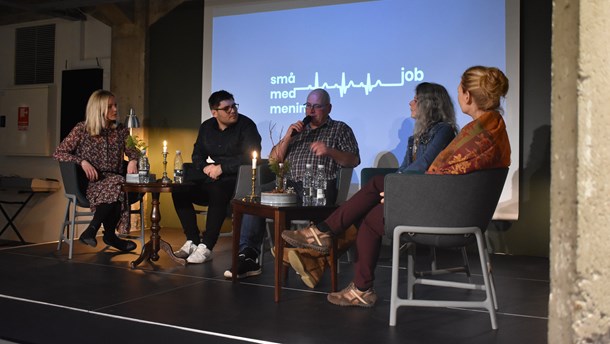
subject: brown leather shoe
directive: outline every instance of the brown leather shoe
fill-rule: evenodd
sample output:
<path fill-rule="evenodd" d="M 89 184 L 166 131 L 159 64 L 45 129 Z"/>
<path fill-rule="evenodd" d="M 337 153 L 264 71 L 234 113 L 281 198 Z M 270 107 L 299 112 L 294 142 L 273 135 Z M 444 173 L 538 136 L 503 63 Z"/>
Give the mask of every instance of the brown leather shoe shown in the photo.
<path fill-rule="evenodd" d="M 297 247 L 311 248 L 324 254 L 328 254 L 332 243 L 332 238 L 328 233 L 322 232 L 314 225 L 310 225 L 309 227 L 298 230 L 284 230 L 282 233 L 282 238 L 291 245 Z"/>

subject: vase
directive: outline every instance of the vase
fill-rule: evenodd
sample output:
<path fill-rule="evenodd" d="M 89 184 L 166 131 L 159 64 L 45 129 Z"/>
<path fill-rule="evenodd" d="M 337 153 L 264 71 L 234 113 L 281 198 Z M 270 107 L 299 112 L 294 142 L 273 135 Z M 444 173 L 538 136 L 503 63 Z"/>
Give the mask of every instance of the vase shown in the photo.
<path fill-rule="evenodd" d="M 286 183 L 287 181 L 283 175 L 276 175 L 276 181 L 275 188 L 276 192 L 284 193 L 286 189 Z"/>

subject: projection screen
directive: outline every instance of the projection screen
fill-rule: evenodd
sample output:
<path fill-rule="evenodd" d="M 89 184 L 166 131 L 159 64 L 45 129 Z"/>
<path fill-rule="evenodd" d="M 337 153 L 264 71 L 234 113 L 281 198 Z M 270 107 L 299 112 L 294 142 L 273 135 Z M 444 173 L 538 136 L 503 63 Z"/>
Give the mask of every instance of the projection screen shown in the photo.
<path fill-rule="evenodd" d="M 510 90 L 503 108 L 512 148 L 512 162 L 505 188 L 495 215 L 497 219 L 516 220 L 518 216 L 519 154 L 519 0 L 373 0 L 369 1 L 309 0 L 249 0 L 205 1 L 204 17 L 203 91 L 202 120 L 210 117 L 207 99 L 212 91 L 224 89 L 234 94 L 241 112 L 255 121 L 263 139 L 262 157 L 267 157 L 271 148 L 290 124 L 305 117 L 304 104 L 310 90 L 321 87 L 329 91 L 333 106 L 330 117 L 350 124 L 360 146 L 361 163 L 355 170 L 352 183 L 352 192 L 358 189 L 360 170 L 364 167 L 396 167 L 402 162 L 413 126 L 408 103 L 413 98 L 415 85 L 423 81 L 440 83 L 448 89 L 454 101 L 459 125 L 463 127 L 472 118 L 461 113 L 457 100 L 457 88 L 461 74 L 467 68 L 474 65 L 496 66 L 506 73 L 510 81 Z"/>

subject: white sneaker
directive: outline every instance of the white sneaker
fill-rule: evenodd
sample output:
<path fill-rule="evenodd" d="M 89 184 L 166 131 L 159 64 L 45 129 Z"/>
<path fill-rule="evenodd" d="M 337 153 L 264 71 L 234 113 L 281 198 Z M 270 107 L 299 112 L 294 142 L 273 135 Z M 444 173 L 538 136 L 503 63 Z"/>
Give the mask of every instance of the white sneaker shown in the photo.
<path fill-rule="evenodd" d="M 179 258 L 183 258 L 183 259 L 188 257 L 196 250 L 197 246 L 193 244 L 191 240 L 187 240 L 179 250 L 174 252 L 174 255 Z"/>
<path fill-rule="evenodd" d="M 193 252 L 188 256 L 187 261 L 189 263 L 202 263 L 213 260 L 212 259 L 212 251 L 208 249 L 206 245 L 204 244 L 199 244 Z"/>

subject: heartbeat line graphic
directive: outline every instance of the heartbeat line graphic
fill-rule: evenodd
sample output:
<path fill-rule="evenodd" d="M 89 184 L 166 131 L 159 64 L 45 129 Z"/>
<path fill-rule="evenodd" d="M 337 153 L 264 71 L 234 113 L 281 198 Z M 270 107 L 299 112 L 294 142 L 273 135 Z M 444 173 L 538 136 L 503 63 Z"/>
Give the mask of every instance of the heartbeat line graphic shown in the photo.
<path fill-rule="evenodd" d="M 303 87 L 294 87 L 292 91 L 304 91 L 313 90 L 318 88 L 331 89 L 339 89 L 340 98 L 346 94 L 348 89 L 353 88 L 363 88 L 366 96 L 374 89 L 378 87 L 401 87 L 405 85 L 405 81 L 409 82 L 412 81 L 421 81 L 424 77 L 424 72 L 416 67 L 412 70 L 405 71 L 404 66 L 401 70 L 401 77 L 399 82 L 393 83 L 385 83 L 378 79 L 374 82 L 372 82 L 370 73 L 367 73 L 366 81 L 357 83 L 352 80 L 346 82 L 346 73 L 342 71 L 341 82 L 332 84 L 325 82 L 320 85 L 319 77 L 319 73 L 315 71 L 314 83 Z"/>

